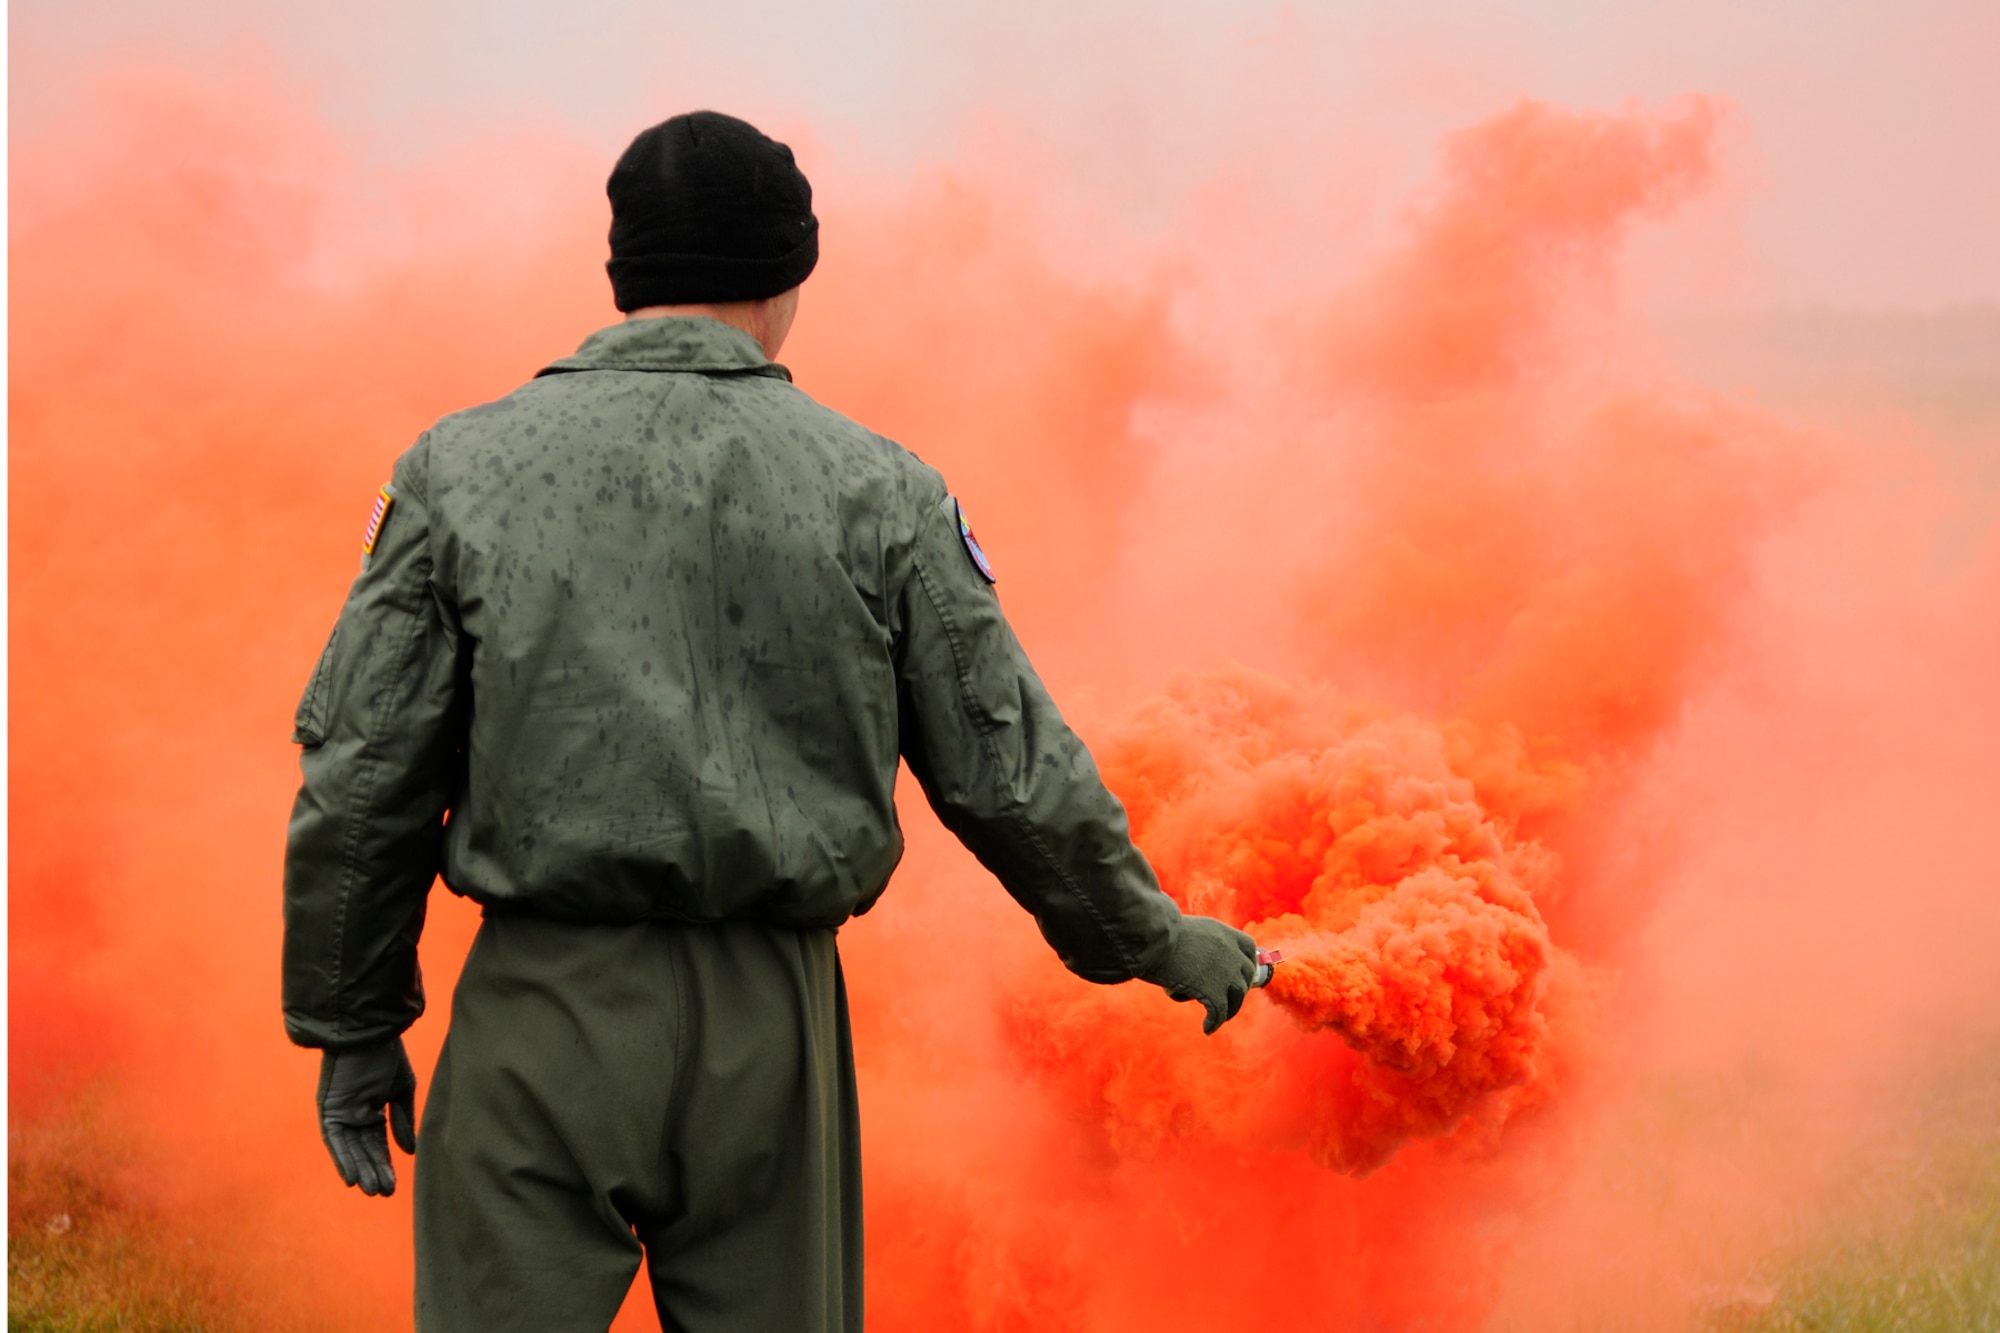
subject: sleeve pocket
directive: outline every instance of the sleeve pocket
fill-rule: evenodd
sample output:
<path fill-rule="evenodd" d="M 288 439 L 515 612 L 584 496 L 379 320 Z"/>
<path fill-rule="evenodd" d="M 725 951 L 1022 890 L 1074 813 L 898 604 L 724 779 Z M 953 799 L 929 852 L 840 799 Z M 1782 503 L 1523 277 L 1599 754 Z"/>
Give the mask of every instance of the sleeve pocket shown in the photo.
<path fill-rule="evenodd" d="M 326 716 L 334 646 L 338 631 L 337 623 L 316 664 L 295 714 L 292 741 L 309 749 L 322 744 L 325 736 Z"/>

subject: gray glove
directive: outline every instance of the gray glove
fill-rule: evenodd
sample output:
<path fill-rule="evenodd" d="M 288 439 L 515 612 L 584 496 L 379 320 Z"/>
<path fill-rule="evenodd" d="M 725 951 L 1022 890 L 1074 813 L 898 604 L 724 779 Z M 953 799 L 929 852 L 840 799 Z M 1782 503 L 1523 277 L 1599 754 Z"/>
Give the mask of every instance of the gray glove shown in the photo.
<path fill-rule="evenodd" d="M 1211 1034 L 1236 1014 L 1257 976 L 1257 946 L 1250 936 L 1218 920 L 1200 916 L 1184 916 L 1175 946 L 1163 964 L 1145 979 L 1161 986 L 1176 1001 L 1199 1000 L 1206 1007 L 1204 1034 Z"/>
<path fill-rule="evenodd" d="M 384 1127 L 384 1104 L 398 1144 L 406 1152 L 415 1153 L 414 1095 L 418 1083 L 400 1037 L 341 1051 L 324 1050 L 317 1096 L 323 1137 L 344 1183 L 372 1196 L 394 1194 L 396 1179 Z"/>

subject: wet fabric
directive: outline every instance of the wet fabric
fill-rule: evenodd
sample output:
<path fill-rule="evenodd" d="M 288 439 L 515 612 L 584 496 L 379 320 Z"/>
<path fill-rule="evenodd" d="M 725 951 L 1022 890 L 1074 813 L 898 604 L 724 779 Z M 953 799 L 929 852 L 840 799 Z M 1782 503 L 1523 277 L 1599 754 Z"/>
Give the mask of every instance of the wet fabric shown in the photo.
<path fill-rule="evenodd" d="M 482 924 L 453 999 L 451 1027 L 424 1108 L 416 1175 L 417 1328 L 423 1333 L 603 1333 L 629 1289 L 644 1253 L 663 1328 L 687 1333 L 858 1333 L 862 1326 L 862 1248 L 858 1121 L 845 992 L 833 933 L 747 923 L 586 925 L 500 912 Z"/>
<path fill-rule="evenodd" d="M 284 1016 L 294 1041 L 338 1049 L 403 1031 L 424 1007 L 415 947 L 433 879 L 486 905 L 585 923 L 750 921 L 802 929 L 833 927 L 875 902 L 902 852 L 893 796 L 901 756 L 942 819 L 1032 914 L 1061 959 L 1080 976 L 1106 983 L 1153 975 L 1173 952 L 1181 917 L 1130 840 L 1124 812 L 1042 686 L 963 539 L 959 510 L 941 477 L 906 450 L 810 400 L 749 336 L 710 318 L 663 318 L 610 326 L 505 399 L 443 419 L 396 462 L 386 516 L 297 713 L 304 780 L 293 814 L 286 866 Z"/>

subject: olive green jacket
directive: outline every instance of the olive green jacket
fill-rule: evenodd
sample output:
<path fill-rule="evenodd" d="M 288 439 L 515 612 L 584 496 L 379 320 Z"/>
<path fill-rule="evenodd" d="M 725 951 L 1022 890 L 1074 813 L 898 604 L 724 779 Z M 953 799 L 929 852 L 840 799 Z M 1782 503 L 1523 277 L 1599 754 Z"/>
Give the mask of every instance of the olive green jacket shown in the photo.
<path fill-rule="evenodd" d="M 943 821 L 1030 913 L 1068 967 L 1096 982 L 1150 974 L 1172 949 L 1181 917 L 1130 840 L 1125 815 L 1025 658 L 978 563 L 942 477 L 905 450 L 812 401 L 747 335 L 712 319 L 666 318 L 612 325 L 504 399 L 443 419 L 396 462 L 379 531 L 296 713 L 304 779 L 290 825 L 285 877 L 284 1013 L 293 1041 L 338 1049 L 403 1031 L 424 1007 L 415 949 L 433 879 L 486 906 L 583 921 L 746 919 L 797 927 L 833 927 L 875 902 L 902 853 L 893 793 L 901 755 Z"/>

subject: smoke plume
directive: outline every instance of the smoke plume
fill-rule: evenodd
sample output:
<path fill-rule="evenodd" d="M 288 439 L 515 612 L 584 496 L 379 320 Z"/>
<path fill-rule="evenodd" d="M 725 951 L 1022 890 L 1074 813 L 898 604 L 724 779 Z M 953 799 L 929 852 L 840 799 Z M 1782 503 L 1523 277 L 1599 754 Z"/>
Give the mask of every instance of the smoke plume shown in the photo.
<path fill-rule="evenodd" d="M 1587 1291 L 1568 1278 L 1645 1247 L 1676 1281 L 1691 1253 L 1651 1239 L 1696 1229 L 1591 1192 L 1590 1154 L 1661 1050 L 1736 1058 L 1721 1034 L 1760 1030 L 1785 1050 L 1785 1013 L 1897 1014 L 1973 1003 L 1922 979 L 1926 944 L 1979 927 L 1961 793 L 1982 791 L 1974 755 L 1948 747 L 1920 700 L 1957 699 L 1958 742 L 1991 733 L 1992 622 L 2000 564 L 1987 511 L 1966 511 L 1965 576 L 1930 585 L 1930 509 L 1882 495 L 1896 447 L 1803 427 L 1677 376 L 1619 299 L 1622 246 L 1715 186 L 1726 107 L 1696 99 L 1601 113 L 1519 101 L 1448 137 L 1386 246 L 1332 260 L 1305 247 L 1336 230 L 1315 215 L 1260 233 L 1244 219 L 1278 210 L 1247 168 L 1153 236 L 1064 210 L 1031 162 L 988 145 L 908 176 L 871 171 L 786 124 L 821 201 L 826 249 L 786 356 L 804 390 L 912 447 L 951 479 L 998 565 L 1008 614 L 1119 794 L 1169 893 L 1287 952 L 1273 984 L 1216 1036 L 1150 986 L 1090 987 L 1063 972 L 1004 894 L 907 798 L 910 855 L 883 904 L 842 932 L 863 1088 L 871 1328 L 1110 1330 L 1257 1319 L 1278 1328 L 1473 1329 L 1509 1310 L 1563 1323 L 1593 1309 L 1671 1321 L 1686 1302 Z M 289 712 L 353 570 L 359 528 L 394 455 L 440 414 L 501 394 L 614 317 L 602 279 L 601 154 L 502 125 L 419 162 L 383 168 L 280 83 L 134 64 L 105 72 L 81 112 L 15 148 L 12 247 L 12 1103 L 17 1120 L 60 1120 L 88 1099 L 145 1164 L 127 1181 L 239 1289 L 303 1324 L 380 1329 L 408 1321 L 408 1196 L 371 1201 L 339 1188 L 312 1124 L 313 1056 L 286 1047 L 277 1011 L 278 873 L 295 769 Z M 1871 694 L 1827 665 L 1876 661 L 1900 702 L 1852 744 L 1885 788 L 1797 789 L 1828 743 L 1784 697 L 1796 680 L 1819 716 Z M 1841 864 L 1811 811 L 1836 796 L 1894 818 L 1921 910 L 1901 913 Z M 426 1083 L 475 913 L 439 889 L 423 950 L 434 1008 L 410 1035 Z M 1827 608 L 1822 571 L 1880 613 L 1906 615 L 1906 642 L 1943 645 L 1920 669 Z M 1837 995 L 1829 980 L 1853 920 L 1905 950 Z M 1742 989 L 1669 1011 L 1658 997 L 1714 972 Z M 1755 896 L 1809 864 L 1818 902 Z M 1731 935 L 1704 925 L 1769 901 L 1792 905 Z"/>

